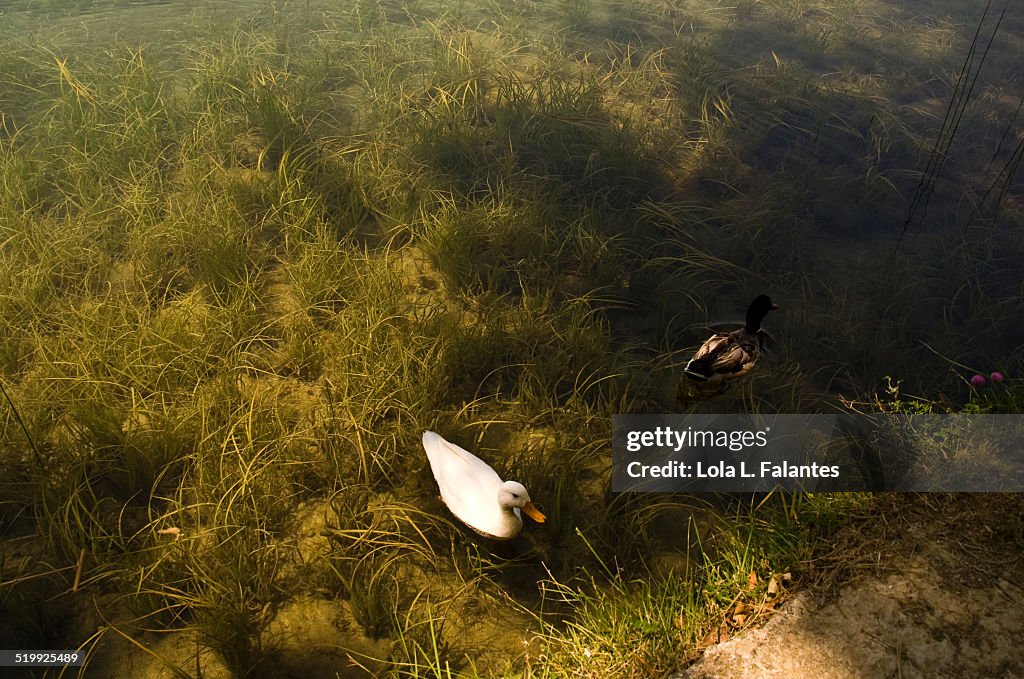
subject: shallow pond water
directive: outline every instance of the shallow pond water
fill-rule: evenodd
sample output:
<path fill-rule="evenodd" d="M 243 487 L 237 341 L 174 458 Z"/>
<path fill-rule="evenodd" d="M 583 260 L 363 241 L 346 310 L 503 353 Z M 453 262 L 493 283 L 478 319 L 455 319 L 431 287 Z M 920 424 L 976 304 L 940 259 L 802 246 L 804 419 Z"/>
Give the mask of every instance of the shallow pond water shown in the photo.
<path fill-rule="evenodd" d="M 1024 364 L 1024 246 L 1019 177 L 1022 87 L 1014 70 L 1024 37 L 1024 14 L 1012 4 L 989 11 L 956 3 L 742 1 L 378 2 L 17 2 L 0 12 L 0 378 L 7 389 L 0 452 L 12 471 L 2 490 L 5 614 L 24 645 L 84 645 L 96 673 L 156 674 L 354 676 L 384 673 L 560 676 L 574 666 L 551 640 L 577 634 L 577 658 L 614 658 L 632 668 L 688 658 L 700 636 L 678 613 L 608 624 L 608 639 L 640 639 L 652 655 L 622 661 L 616 643 L 585 641 L 578 620 L 599 621 L 614 595 L 641 610 L 651 581 L 707 585 L 751 570 L 738 554 L 757 553 L 761 570 L 797 559 L 808 537 L 793 511 L 764 519 L 759 498 L 629 497 L 609 492 L 610 415 L 619 412 L 831 412 L 839 409 L 1005 407 Z M 457 522 L 438 499 L 418 438 L 433 428 L 525 485 L 549 519 L 507 545 L 483 540 Z M 728 392 L 708 397 L 680 383 L 683 364 L 712 330 L 740 323 L 748 302 L 761 292 L 781 304 L 764 325 L 773 338 L 755 373 Z M 704 589 L 664 595 L 675 603 L 734 596 Z M 999 370 L 1008 383 L 972 389 L 969 377 Z M 742 548 L 746 520 L 765 533 Z M 70 561 L 80 570 L 82 591 L 66 582 Z M 31 610 L 52 594 L 53 610 Z"/>

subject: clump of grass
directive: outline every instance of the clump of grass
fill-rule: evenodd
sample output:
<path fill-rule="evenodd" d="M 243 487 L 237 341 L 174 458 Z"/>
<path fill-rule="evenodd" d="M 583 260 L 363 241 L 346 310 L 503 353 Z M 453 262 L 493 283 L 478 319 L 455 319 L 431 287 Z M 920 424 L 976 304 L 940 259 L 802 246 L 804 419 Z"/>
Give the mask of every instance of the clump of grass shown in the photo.
<path fill-rule="evenodd" d="M 612 676 L 639 677 L 670 672 L 697 656 L 709 634 L 719 628 L 738 601 L 761 602 L 772 575 L 790 572 L 797 578 L 811 575 L 802 571 L 815 531 L 835 521 L 844 509 L 837 496 L 805 495 L 765 499 L 758 505 L 729 504 L 733 515 L 708 535 L 690 526 L 693 544 L 688 544 L 680 569 L 659 574 L 648 571 L 630 572 L 600 558 L 600 552 L 581 536 L 596 560 L 595 571 L 584 571 L 576 581 L 567 582 L 549 578 L 544 584 L 545 600 L 556 605 L 567 605 L 572 615 L 562 624 L 545 623 L 542 635 L 544 652 L 526 662 L 526 676 Z M 848 501 L 855 507 L 862 500 L 851 496 Z"/>
<path fill-rule="evenodd" d="M 130 567 L 120 576 L 133 587 L 125 596 L 145 621 L 173 629 L 187 624 L 196 630 L 203 645 L 216 651 L 228 667 L 242 675 L 253 671 L 266 656 L 261 633 L 269 621 L 268 613 L 285 591 L 278 577 L 286 559 L 278 541 L 292 504 L 294 475 L 280 446 L 289 437 L 289 422 L 280 418 L 272 399 L 258 391 L 248 393 L 234 385 L 222 385 L 217 389 L 207 389 L 205 412 L 197 413 L 196 425 L 202 429 L 195 456 L 173 496 L 163 496 L 161 515 L 141 529 L 135 539 L 143 542 L 146 548 L 134 551 Z"/>
<path fill-rule="evenodd" d="M 695 595 L 682 580 L 668 579 L 652 583 L 646 580 L 628 582 L 617 579 L 610 583 L 593 581 L 588 585 L 569 587 L 556 582 L 546 584 L 548 597 L 569 605 L 575 613 L 574 619 L 558 630 L 552 627 L 545 651 L 530 667 L 526 676 L 612 676 L 637 677 L 670 672 L 686 657 L 687 646 L 696 643 L 697 630 L 683 630 L 682 626 L 689 623 L 684 612 L 700 605 L 691 598 Z"/>
<path fill-rule="evenodd" d="M 370 507 L 364 505 L 369 497 L 366 487 L 350 486 L 335 494 L 332 505 L 337 525 L 328 525 L 325 531 L 332 547 L 329 563 L 350 603 L 354 615 L 366 634 L 374 638 L 399 634 L 403 628 L 400 612 L 414 607 L 414 602 L 405 583 L 416 573 L 436 573 L 441 567 L 441 555 L 436 552 L 429 537 L 433 527 L 422 528 L 423 521 L 438 522 L 410 506 L 398 504 L 386 504 Z"/>
<path fill-rule="evenodd" d="M 264 34 L 235 32 L 231 41 L 205 46 L 191 59 L 195 85 L 190 93 L 199 109 L 216 113 L 214 120 L 228 121 L 238 137 L 253 135 L 258 155 L 248 158 L 262 168 L 273 170 L 287 153 L 305 150 L 311 142 L 310 131 L 316 112 L 326 109 L 324 79 L 331 75 L 325 52 L 298 51 L 290 40 Z"/>
<path fill-rule="evenodd" d="M 568 217 L 555 205 L 523 200 L 510 191 L 507 198 L 502 191 L 486 200 L 465 205 L 444 203 L 430 215 L 422 235 L 422 246 L 453 290 L 477 294 L 548 297 L 560 302 L 583 296 L 591 291 L 618 286 L 626 275 L 624 261 L 631 259 L 626 238 L 606 231 L 595 210 L 585 209 L 578 216 Z"/>
<path fill-rule="evenodd" d="M 426 596 L 422 602 L 418 594 L 401 617 L 396 610 L 395 616 L 401 626 L 397 644 L 391 655 L 390 661 L 399 676 L 448 678 L 457 676 L 456 671 L 462 663 L 453 663 L 450 659 L 450 648 L 444 637 L 444 615 L 436 610 L 435 605 Z"/>

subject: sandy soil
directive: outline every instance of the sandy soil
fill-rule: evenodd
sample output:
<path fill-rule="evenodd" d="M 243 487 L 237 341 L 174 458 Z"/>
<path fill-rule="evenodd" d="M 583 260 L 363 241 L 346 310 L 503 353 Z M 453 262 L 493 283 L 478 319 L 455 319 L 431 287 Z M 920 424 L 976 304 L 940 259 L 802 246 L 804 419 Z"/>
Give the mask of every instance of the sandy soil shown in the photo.
<path fill-rule="evenodd" d="M 888 499 L 876 521 L 864 521 L 841 532 L 836 549 L 823 567 L 821 580 L 783 603 L 764 626 L 735 633 L 728 641 L 711 646 L 697 662 L 669 679 L 702 679 L 772 677 L 813 677 L 827 679 L 857 679 L 932 677 L 1024 677 L 1024 589 L 1020 571 L 1024 555 L 1024 500 L 1019 496 L 974 496 L 895 496 Z M 845 566 L 841 560 L 844 553 L 850 556 Z"/>

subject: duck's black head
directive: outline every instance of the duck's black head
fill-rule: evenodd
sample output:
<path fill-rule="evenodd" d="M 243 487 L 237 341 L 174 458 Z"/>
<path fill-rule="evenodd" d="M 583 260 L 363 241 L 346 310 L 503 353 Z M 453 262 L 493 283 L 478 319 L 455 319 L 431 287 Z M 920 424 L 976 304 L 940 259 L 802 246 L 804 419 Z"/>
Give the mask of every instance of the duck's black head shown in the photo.
<path fill-rule="evenodd" d="M 758 295 L 752 302 L 748 308 L 746 316 L 746 329 L 752 333 L 756 333 L 760 328 L 762 321 L 769 311 L 779 309 L 778 305 L 772 303 L 771 299 L 766 295 Z"/>

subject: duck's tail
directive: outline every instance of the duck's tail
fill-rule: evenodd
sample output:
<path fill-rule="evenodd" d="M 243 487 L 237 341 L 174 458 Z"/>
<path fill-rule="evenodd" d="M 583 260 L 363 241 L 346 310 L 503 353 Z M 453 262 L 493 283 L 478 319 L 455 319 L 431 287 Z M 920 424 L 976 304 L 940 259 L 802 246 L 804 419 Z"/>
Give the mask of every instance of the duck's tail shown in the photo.
<path fill-rule="evenodd" d="M 706 382 L 712 378 L 714 373 L 711 369 L 711 361 L 703 359 L 693 359 L 689 361 L 683 371 L 689 379 L 700 382 Z"/>

